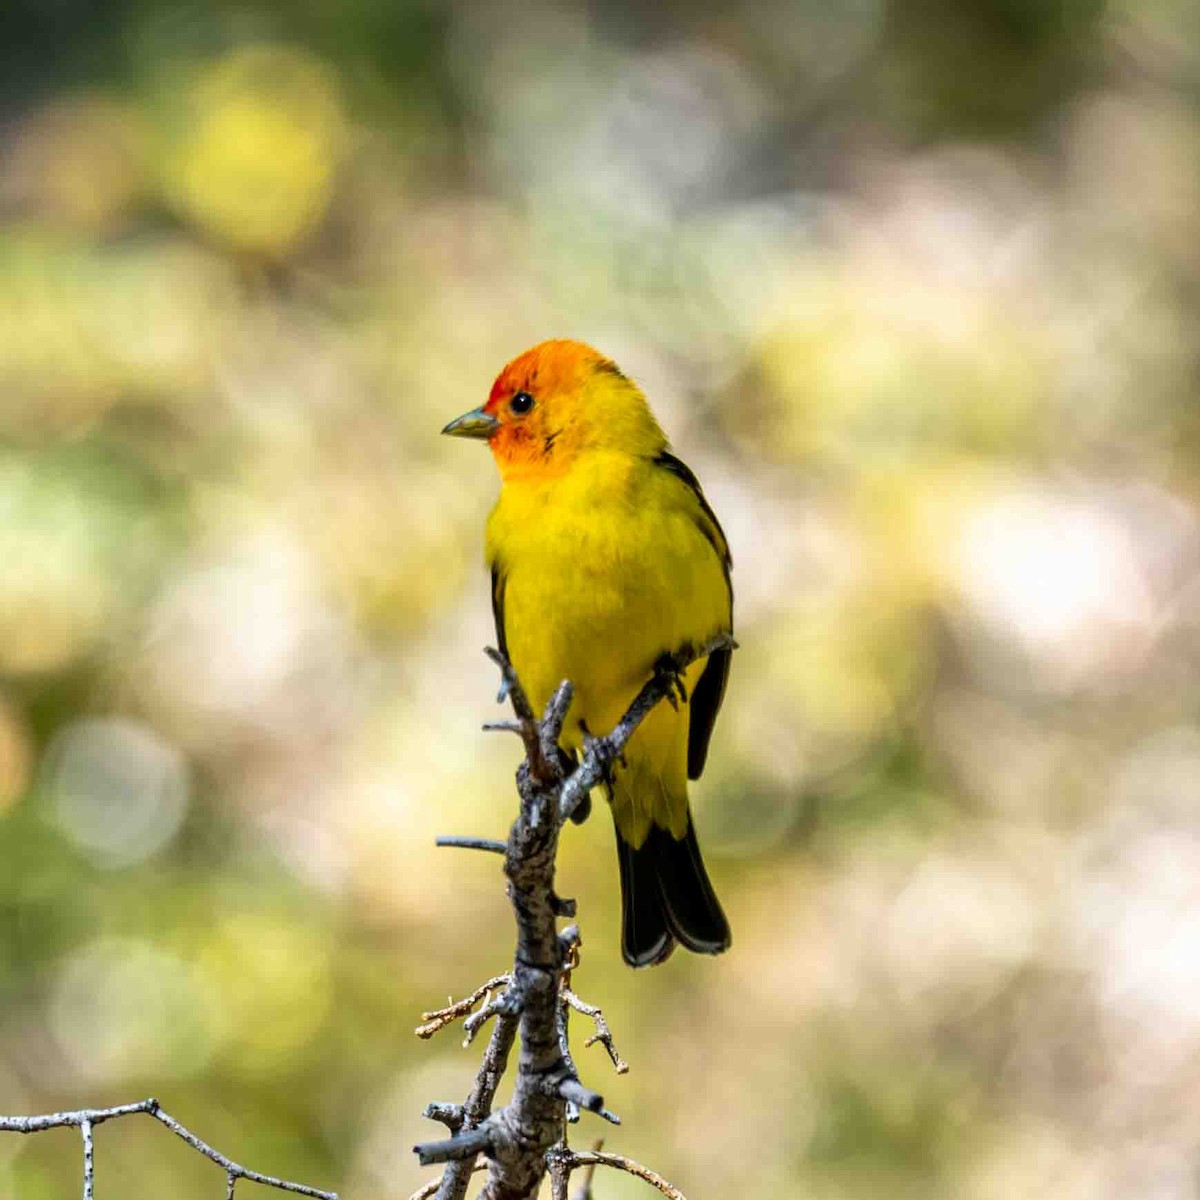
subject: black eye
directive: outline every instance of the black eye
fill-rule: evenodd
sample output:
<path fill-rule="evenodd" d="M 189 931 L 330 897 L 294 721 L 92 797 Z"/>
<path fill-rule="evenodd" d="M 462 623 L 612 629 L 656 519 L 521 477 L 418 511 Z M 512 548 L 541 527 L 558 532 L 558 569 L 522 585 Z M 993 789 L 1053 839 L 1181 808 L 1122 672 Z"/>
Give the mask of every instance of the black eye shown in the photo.
<path fill-rule="evenodd" d="M 517 414 L 523 414 L 528 412 L 534 406 L 534 398 L 527 392 L 522 391 L 515 394 L 510 403 L 510 407 L 511 411 Z"/>

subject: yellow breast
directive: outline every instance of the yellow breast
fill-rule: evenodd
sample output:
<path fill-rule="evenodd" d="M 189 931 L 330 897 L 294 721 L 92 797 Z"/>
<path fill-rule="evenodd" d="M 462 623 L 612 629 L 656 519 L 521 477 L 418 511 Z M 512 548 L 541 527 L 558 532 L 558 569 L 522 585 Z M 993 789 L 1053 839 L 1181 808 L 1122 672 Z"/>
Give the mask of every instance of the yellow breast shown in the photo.
<path fill-rule="evenodd" d="M 730 627 L 730 597 L 721 561 L 696 520 L 685 488 L 647 460 L 607 453 L 590 455 L 561 477 L 540 481 L 514 481 L 506 484 L 488 524 L 488 559 L 504 572 L 504 630 L 510 657 L 535 706 L 542 706 L 561 680 L 568 677 L 576 687 L 571 726 L 582 718 L 594 734 L 608 730 L 649 675 L 658 656 L 688 642 L 701 643 Z"/>

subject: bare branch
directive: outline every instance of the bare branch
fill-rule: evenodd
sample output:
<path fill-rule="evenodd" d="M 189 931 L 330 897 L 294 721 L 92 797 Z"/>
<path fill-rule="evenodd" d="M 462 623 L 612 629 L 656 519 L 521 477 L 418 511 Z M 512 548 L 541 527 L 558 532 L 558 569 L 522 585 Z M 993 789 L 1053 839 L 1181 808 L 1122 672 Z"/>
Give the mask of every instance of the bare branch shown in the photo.
<path fill-rule="evenodd" d="M 543 753 L 541 734 L 536 716 L 511 663 L 503 653 L 491 647 L 486 647 L 484 652 L 501 671 L 502 685 L 497 697 L 498 702 L 509 698 L 517 717 L 516 730 L 524 742 L 529 770 L 534 779 L 549 783 L 553 777 L 553 765 L 557 756 L 548 756 Z"/>
<path fill-rule="evenodd" d="M 643 1180 L 672 1200 L 686 1200 L 684 1194 L 667 1180 L 652 1170 L 629 1158 L 615 1154 L 596 1151 L 571 1151 L 571 1169 L 596 1165 L 604 1166 L 623 1171 Z"/>
<path fill-rule="evenodd" d="M 227 1174 L 227 1196 L 232 1196 L 234 1181 L 244 1179 L 277 1189 L 324 1200 L 337 1200 L 337 1194 L 253 1171 L 233 1161 L 194 1135 L 161 1108 L 154 1097 L 143 1101 L 102 1109 L 86 1109 L 26 1117 L 0 1116 L 0 1132 L 35 1133 L 51 1128 L 75 1126 L 80 1128 L 84 1147 L 84 1177 L 83 1194 L 86 1200 L 92 1200 L 94 1183 L 94 1155 L 93 1132 L 95 1126 L 106 1121 L 144 1112 L 153 1117 L 202 1155 L 223 1168 Z"/>
<path fill-rule="evenodd" d="M 85 1116 L 80 1123 L 83 1146 L 83 1200 L 93 1200 L 94 1190 L 94 1143 L 92 1121 Z"/>
<path fill-rule="evenodd" d="M 325 1191 L 252 1171 L 234 1162 L 198 1138 L 156 1105 L 149 1113 L 193 1148 L 219 1165 L 236 1177 L 282 1190 L 313 1197 L 317 1200 L 337 1200 L 336 1193 Z"/>
<path fill-rule="evenodd" d="M 448 1025 L 461 1018 L 468 1016 L 479 1002 L 499 988 L 508 986 L 510 977 L 506 975 L 499 975 L 490 979 L 468 996 L 457 1002 L 452 1002 L 443 1009 L 422 1013 L 423 1024 L 415 1029 L 417 1037 L 428 1039 Z"/>
<path fill-rule="evenodd" d="M 462 1105 L 447 1103 L 438 1103 L 434 1102 L 427 1105 L 423 1113 L 423 1117 L 442 1123 L 453 1133 L 458 1132 L 462 1127 L 465 1117 L 464 1109 Z"/>
<path fill-rule="evenodd" d="M 617 1074 L 625 1074 L 629 1069 L 628 1064 L 619 1055 L 615 1047 L 613 1036 L 601 1009 L 587 1004 L 568 988 L 564 987 L 561 994 L 562 1001 L 578 1012 L 592 1019 L 597 1031 L 584 1042 L 585 1049 L 597 1043 L 602 1044 L 609 1055 Z"/>
<path fill-rule="evenodd" d="M 608 735 L 588 741 L 580 764 L 561 789 L 559 806 L 562 819 L 568 819 L 590 791 L 604 780 L 643 720 L 661 700 L 670 698 L 673 704 L 678 690 L 682 688 L 681 674 L 694 662 L 720 649 L 734 648 L 736 644 L 729 635 L 720 635 L 701 647 L 685 647 L 674 654 L 665 656 L 656 667 L 655 673 L 642 688 L 622 718 Z"/>
<path fill-rule="evenodd" d="M 80 1126 L 85 1119 L 93 1126 L 115 1118 L 138 1113 L 149 1113 L 158 1108 L 158 1101 L 152 1098 L 139 1102 L 102 1109 L 89 1109 L 59 1112 L 31 1117 L 14 1117 L 0 1116 L 0 1132 L 34 1133 L 55 1127 Z"/>
<path fill-rule="evenodd" d="M 559 740 L 567 714 L 573 699 L 574 689 L 570 681 L 564 680 L 549 701 L 543 716 L 540 729 L 540 739 L 543 756 L 550 761 L 554 761 L 559 755 Z"/>
<path fill-rule="evenodd" d="M 413 1148 L 423 1166 L 472 1158 L 479 1153 L 491 1148 L 492 1138 L 492 1129 L 489 1122 L 485 1122 L 479 1127 L 461 1132 L 448 1139 L 419 1144 Z"/>
<path fill-rule="evenodd" d="M 436 1195 L 442 1182 L 442 1176 L 425 1184 L 410 1196 L 408 1200 L 429 1200 Z M 476 1163 L 471 1166 L 468 1175 L 486 1168 L 487 1163 Z M 458 1167 L 462 1164 L 453 1164 Z"/>
<path fill-rule="evenodd" d="M 523 737 L 524 729 L 520 723 L 512 721 L 501 721 L 499 722 L 484 722 L 481 728 L 485 732 L 510 732 L 516 734 Z"/>
<path fill-rule="evenodd" d="M 548 1173 L 551 1185 L 551 1200 L 568 1200 L 568 1192 L 570 1172 L 570 1152 L 565 1145 L 552 1149 L 547 1155 Z"/>
<path fill-rule="evenodd" d="M 576 1104 L 581 1109 L 593 1112 L 612 1124 L 620 1125 L 620 1118 L 604 1106 L 604 1096 L 586 1087 L 576 1078 L 569 1076 L 561 1081 L 557 1086 L 556 1091 L 564 1100 Z"/>
<path fill-rule="evenodd" d="M 566 1121 L 585 1109 L 617 1125 L 620 1119 L 605 1107 L 603 1096 L 581 1083 L 568 1043 L 568 1019 L 571 1009 L 591 1018 L 596 1028 L 586 1045 L 601 1042 L 619 1074 L 627 1070 L 601 1010 L 580 1000 L 570 989 L 570 973 L 578 962 L 578 928 L 557 931 L 557 917 L 574 914 L 574 902 L 557 896 L 554 885 L 559 835 L 566 820 L 586 815 L 590 790 L 608 777 L 643 718 L 661 701 L 686 702 L 682 674 L 692 662 L 733 642 L 723 636 L 703 647 L 687 647 L 663 657 L 620 721 L 606 736 L 587 739 L 578 762 L 558 745 L 574 691 L 568 681 L 559 686 L 539 722 L 510 662 L 495 649 L 486 652 L 503 674 L 502 694 L 511 700 L 517 720 L 492 726 L 520 733 L 527 754 L 516 775 L 521 807 L 505 844 L 478 838 L 442 838 L 439 843 L 503 852 L 509 895 L 517 927 L 517 941 L 512 970 L 487 982 L 465 999 L 424 1016 L 417 1033 L 424 1038 L 462 1017 L 468 1043 L 487 1020 L 496 1018 L 488 1050 L 469 1099 L 460 1112 L 453 1106 L 435 1105 L 425 1111 L 453 1131 L 451 1138 L 414 1147 L 422 1163 L 448 1162 L 440 1180 L 417 1191 L 412 1199 L 463 1200 L 480 1152 L 488 1153 L 488 1179 L 479 1200 L 531 1200 L 549 1169 L 554 1200 L 566 1200 L 569 1174 L 575 1167 L 602 1164 L 626 1169 L 657 1186 L 672 1187 L 638 1164 L 594 1151 L 592 1158 L 574 1154 L 562 1139 Z M 490 1108 L 519 1028 L 521 1046 L 511 1101 L 493 1113 Z"/>
<path fill-rule="evenodd" d="M 463 1025 L 466 1036 L 463 1043 L 464 1047 L 469 1046 L 473 1041 L 479 1029 L 491 1018 L 502 1012 L 509 1012 L 509 1003 L 506 993 L 490 1000 L 478 1011 L 465 1019 Z"/>
<path fill-rule="evenodd" d="M 597 1163 L 591 1162 L 582 1168 L 580 1181 L 569 1200 L 593 1200 L 592 1193 L 592 1183 Z M 597 1139 L 593 1144 L 592 1151 L 597 1152 L 603 1150 L 604 1139 Z"/>
<path fill-rule="evenodd" d="M 503 1076 L 517 1031 L 517 1018 L 513 1015 L 503 1013 L 498 1016 L 489 1040 L 484 1057 L 471 1092 L 463 1106 L 464 1118 L 462 1128 L 469 1129 L 481 1124 L 490 1114 L 496 1091 Z M 476 1165 L 470 1158 L 448 1164 L 439 1182 L 436 1192 L 437 1200 L 463 1200 Z"/>
<path fill-rule="evenodd" d="M 485 647 L 484 653 L 500 670 L 502 678 L 502 686 L 497 698 L 498 702 L 509 699 L 518 718 L 522 725 L 527 723 L 536 724 L 536 717 L 513 667 L 507 657 L 499 651 L 491 647 Z"/>
<path fill-rule="evenodd" d="M 435 843 L 437 847 L 460 848 L 470 849 L 500 854 L 505 854 L 507 847 L 506 843 L 498 840 L 473 837 L 449 836 L 437 836 Z"/>

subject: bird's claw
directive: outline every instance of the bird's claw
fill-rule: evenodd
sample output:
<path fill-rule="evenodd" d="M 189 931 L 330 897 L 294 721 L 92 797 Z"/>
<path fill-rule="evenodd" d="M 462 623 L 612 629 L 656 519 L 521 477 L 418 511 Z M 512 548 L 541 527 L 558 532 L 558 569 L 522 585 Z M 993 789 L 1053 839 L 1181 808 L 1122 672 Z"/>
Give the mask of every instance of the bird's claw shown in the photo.
<path fill-rule="evenodd" d="M 674 710 L 678 711 L 680 703 L 687 704 L 688 694 L 684 680 L 684 674 L 675 656 L 668 653 L 662 655 L 655 664 L 654 671 L 656 678 L 665 689 L 665 698 Z"/>
<path fill-rule="evenodd" d="M 606 736 L 596 737 L 592 736 L 585 723 L 581 721 L 580 725 L 583 737 L 584 756 L 592 756 L 601 770 L 604 783 L 611 787 L 614 781 L 615 766 L 619 763 L 623 767 L 627 765 L 623 754 L 614 749 L 612 742 Z M 577 818 L 580 822 L 586 818 L 588 812 Z M 572 814 L 574 820 L 576 814 Z M 578 807 L 576 813 L 580 812 Z"/>

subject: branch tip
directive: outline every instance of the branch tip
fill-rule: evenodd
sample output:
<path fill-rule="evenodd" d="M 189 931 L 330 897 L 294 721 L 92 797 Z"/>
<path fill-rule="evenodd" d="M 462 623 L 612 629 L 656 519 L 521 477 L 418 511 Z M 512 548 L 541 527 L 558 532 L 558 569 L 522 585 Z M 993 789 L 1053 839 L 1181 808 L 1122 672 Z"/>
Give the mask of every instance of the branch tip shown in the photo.
<path fill-rule="evenodd" d="M 476 850 L 490 853 L 503 854 L 507 853 L 507 843 L 496 839 L 451 835 L 439 835 L 435 840 L 435 846 L 445 848 L 459 848 Z"/>
<path fill-rule="evenodd" d="M 463 1106 L 451 1103 L 434 1102 L 427 1105 L 422 1114 L 425 1118 L 443 1124 L 453 1133 L 457 1133 L 461 1129 L 465 1119 Z"/>
<path fill-rule="evenodd" d="M 510 981 L 510 975 L 494 976 L 469 995 L 457 1002 L 451 1001 L 445 1008 L 421 1013 L 423 1024 L 417 1027 L 414 1031 L 419 1038 L 426 1040 L 454 1021 L 472 1014 L 476 1004 L 501 988 L 508 988 Z"/>
<path fill-rule="evenodd" d="M 496 722 L 486 722 L 482 724 L 481 728 L 483 732 L 508 732 L 517 734 L 519 736 L 524 737 L 525 732 L 523 728 L 518 722 L 512 721 L 498 721 Z"/>
<path fill-rule="evenodd" d="M 604 1099 L 602 1095 L 586 1087 L 576 1078 L 569 1076 L 559 1082 L 556 1089 L 559 1096 L 568 1102 L 574 1103 L 581 1108 L 596 1113 L 601 1113 L 604 1109 Z"/>
<path fill-rule="evenodd" d="M 465 1131 L 445 1140 L 420 1144 L 412 1147 L 423 1167 L 439 1163 L 465 1160 L 491 1148 L 492 1130 L 489 1123 L 485 1123 L 473 1129 Z"/>

